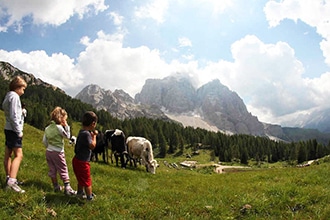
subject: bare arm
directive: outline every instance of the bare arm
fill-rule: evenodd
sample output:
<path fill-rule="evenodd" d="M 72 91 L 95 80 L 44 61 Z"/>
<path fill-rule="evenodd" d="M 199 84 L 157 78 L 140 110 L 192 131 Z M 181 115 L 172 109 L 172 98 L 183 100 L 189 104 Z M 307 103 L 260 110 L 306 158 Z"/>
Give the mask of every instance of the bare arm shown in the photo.
<path fill-rule="evenodd" d="M 98 132 L 97 130 L 93 130 L 95 131 L 91 131 L 92 138 L 92 142 L 89 147 L 90 147 L 91 150 L 95 149 L 96 145 L 96 139 Z"/>

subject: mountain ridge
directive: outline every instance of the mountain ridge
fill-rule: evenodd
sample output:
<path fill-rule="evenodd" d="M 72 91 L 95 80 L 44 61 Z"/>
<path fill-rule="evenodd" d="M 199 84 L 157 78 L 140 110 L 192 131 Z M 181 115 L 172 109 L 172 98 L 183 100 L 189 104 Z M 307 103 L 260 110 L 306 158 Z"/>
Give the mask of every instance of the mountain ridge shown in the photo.
<path fill-rule="evenodd" d="M 99 85 L 91 84 L 81 90 L 75 97 L 83 102 L 90 104 L 98 110 L 104 110 L 109 112 L 113 116 L 118 118 L 122 120 L 129 118 L 142 117 L 146 117 L 155 119 L 157 118 L 165 120 L 169 120 L 169 118 L 159 109 L 151 105 L 150 106 L 140 105 L 135 103 L 134 100 L 129 94 L 122 90 L 116 90 L 113 92 L 109 90 L 105 90 L 98 86 Z"/>
<path fill-rule="evenodd" d="M 2 76 L 4 80 L 9 80 L 15 76 L 18 75 L 22 76 L 26 82 L 32 85 L 40 85 L 46 87 L 52 88 L 54 90 L 61 91 L 59 92 L 65 93 L 64 90 L 63 90 L 58 87 L 48 83 L 40 79 L 35 77 L 32 73 L 28 73 L 24 72 L 13 66 L 10 63 L 6 62 L 0 61 L 0 76 Z"/>
<path fill-rule="evenodd" d="M 296 141 L 312 139 L 316 137 L 323 140 L 323 143 L 328 144 L 330 134 L 320 132 L 314 128 L 309 129 L 284 127 L 277 125 L 260 122 L 257 117 L 248 112 L 243 101 L 235 92 L 231 91 L 217 80 L 209 82 L 199 88 L 195 88 L 190 78 L 174 77 L 173 78 L 155 79 L 148 79 L 141 92 L 136 95 L 135 99 L 123 90 L 119 88 L 113 92 L 109 90 L 105 90 L 96 85 L 91 84 L 82 89 L 80 93 L 86 92 L 85 96 L 82 93 L 80 98 L 77 94 L 78 99 L 98 109 L 103 109 L 109 112 L 115 117 L 122 120 L 137 117 L 145 117 L 155 119 L 160 119 L 169 121 L 176 121 L 186 126 L 196 127 L 217 132 L 219 131 L 228 134 L 250 134 L 256 136 L 264 136 L 275 140 L 292 141 Z M 30 85 L 40 85 L 51 88 L 65 94 L 63 90 L 40 79 L 35 78 L 33 74 L 24 72 L 14 67 L 9 63 L 0 61 L 0 76 L 7 80 L 16 75 L 22 75 Z M 321 123 L 323 118 L 319 115 L 318 119 Z M 147 82 L 151 83 L 151 87 L 147 86 Z M 221 123 L 222 127 L 214 123 Z M 151 97 L 143 96 L 144 93 Z M 188 93 L 184 92 L 188 89 Z"/>
<path fill-rule="evenodd" d="M 167 119 L 176 121 L 180 123 L 184 126 L 196 127 L 216 132 L 220 132 L 231 135 L 234 134 L 247 134 L 267 137 L 273 140 L 289 142 L 312 139 L 315 135 L 326 143 L 328 136 L 324 137 L 323 133 L 314 130 L 310 130 L 313 136 L 309 136 L 305 131 L 300 128 L 285 129 L 278 125 L 260 122 L 257 117 L 248 112 L 242 99 L 236 93 L 231 91 L 217 80 L 207 83 L 206 87 L 195 88 L 195 93 L 198 89 L 200 91 L 199 95 L 204 98 L 202 102 L 198 99 L 197 94 L 192 93 L 191 86 L 183 87 L 189 89 L 188 95 L 181 91 L 176 95 L 174 91 L 178 91 L 178 86 L 184 82 L 173 83 L 172 79 L 165 78 L 163 79 L 148 79 L 140 93 L 136 94 L 135 105 L 139 106 L 144 106 L 146 113 L 148 110 L 148 106 L 152 105 L 156 109 L 164 113 Z M 186 111 L 181 110 L 185 108 L 178 108 L 174 105 L 180 103 L 193 103 L 200 108 L 185 107 Z M 227 127 L 220 127 L 211 122 L 217 121 L 217 117 L 221 119 Z M 220 100 L 224 102 L 221 107 L 217 105 L 219 97 L 219 93 L 227 99 L 228 103 L 222 99 Z M 295 134 L 292 130 L 296 130 L 300 133 L 304 133 L 303 137 Z M 213 103 L 218 109 L 211 108 L 206 111 L 202 109 L 207 109 Z M 171 103 L 166 103 L 166 100 L 171 100 L 171 94 L 175 96 Z M 220 111 L 227 106 L 230 106 L 229 110 L 222 112 Z M 92 105 L 97 106 L 95 103 L 87 103 Z M 171 87 L 167 87 L 166 84 L 171 84 Z M 205 115 L 210 116 L 205 120 Z M 194 100 L 188 100 L 190 96 Z M 227 93 L 232 94 L 229 98 Z M 170 88 L 176 86 L 175 90 Z M 218 87 L 218 91 L 213 87 Z M 135 99 L 130 97 L 131 101 Z M 130 115 L 134 118 L 134 114 Z M 233 131 L 233 128 L 238 129 Z M 246 121 L 239 121 L 243 119 Z M 128 97 L 128 94 L 124 92 Z"/>

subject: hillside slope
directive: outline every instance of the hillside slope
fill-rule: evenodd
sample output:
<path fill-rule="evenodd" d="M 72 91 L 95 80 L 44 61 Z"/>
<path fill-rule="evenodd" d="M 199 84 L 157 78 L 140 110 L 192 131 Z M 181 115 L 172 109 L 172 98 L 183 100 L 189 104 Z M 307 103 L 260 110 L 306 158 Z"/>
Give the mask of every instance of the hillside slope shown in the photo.
<path fill-rule="evenodd" d="M 274 167 L 248 169 L 244 172 L 234 171 L 224 175 L 215 173 L 212 167 L 206 167 L 199 170 L 181 167 L 173 168 L 165 166 L 165 160 L 159 160 L 160 165 L 155 175 L 147 173 L 143 167 L 121 169 L 112 164 L 108 164 L 92 162 L 91 166 L 93 182 L 93 190 L 97 197 L 91 204 L 75 197 L 69 197 L 61 193 L 54 193 L 52 187 L 50 179 L 47 175 L 48 171 L 45 156 L 45 149 L 41 142 L 43 131 L 25 124 L 24 133 L 24 156 L 18 176 L 24 183 L 25 194 L 20 194 L 4 189 L 4 182 L 5 176 L 2 168 L 0 172 L 0 181 L 2 185 L 0 201 L 0 213 L 1 219 L 84 219 L 88 220 L 97 219 L 253 219 L 269 219 L 269 215 L 274 219 L 286 219 L 290 216 L 296 219 L 329 219 L 330 207 L 326 205 L 329 201 L 330 195 L 328 188 L 330 163 L 323 163 L 319 165 L 302 168 L 283 167 L 279 168 Z M 66 156 L 72 185 L 75 189 L 77 184 L 72 170 L 71 161 L 73 154 L 73 147 L 66 144 Z M 201 155 L 191 158 L 201 163 L 210 161 L 210 155 L 208 151 L 200 150 Z M 168 163 L 174 163 L 179 164 L 180 160 L 186 159 L 184 154 L 183 157 L 167 158 Z M 4 115 L 0 110 L 0 123 L 4 125 Z M 74 123 L 74 134 L 79 128 L 79 123 Z M 0 140 L 4 140 L 4 134 L 0 131 Z M 3 154 L 0 154 L 0 160 L 3 161 Z"/>

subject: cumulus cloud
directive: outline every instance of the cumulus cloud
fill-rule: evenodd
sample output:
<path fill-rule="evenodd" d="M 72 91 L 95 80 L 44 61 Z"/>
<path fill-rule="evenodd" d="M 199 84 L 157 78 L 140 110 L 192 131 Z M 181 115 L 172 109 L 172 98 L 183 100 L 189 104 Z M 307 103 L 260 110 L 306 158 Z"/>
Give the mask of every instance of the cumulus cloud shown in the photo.
<path fill-rule="evenodd" d="M 190 39 L 186 37 L 181 37 L 178 39 L 179 43 L 179 47 L 192 47 L 192 43 Z"/>
<path fill-rule="evenodd" d="M 194 81 L 194 85 L 198 87 L 214 79 L 218 79 L 232 90 L 238 93 L 245 101 L 249 110 L 255 115 L 262 115 L 261 120 L 274 122 L 274 120 L 293 113 L 310 109 L 323 103 L 330 98 L 328 87 L 330 83 L 330 73 L 323 74 L 320 78 L 306 79 L 302 77 L 304 70 L 302 63 L 295 57 L 293 49 L 286 43 L 266 44 L 255 36 L 249 35 L 237 41 L 232 44 L 232 55 L 234 60 L 231 62 L 223 60 L 216 62 L 208 62 L 204 67 L 200 67 L 198 61 L 194 60 L 184 63 L 177 60 L 167 63 L 162 59 L 158 50 L 152 50 L 144 46 L 133 48 L 123 46 L 121 34 L 109 35 L 100 30 L 96 39 L 92 40 L 86 36 L 80 39 L 86 49 L 80 53 L 76 61 L 61 53 L 48 55 L 43 51 L 35 51 L 28 53 L 23 53 L 19 51 L 8 52 L 0 50 L 0 58 L 11 63 L 22 70 L 32 73 L 45 81 L 58 86 L 73 96 L 89 84 L 96 84 L 112 91 L 116 89 L 122 89 L 133 96 L 140 91 L 147 78 L 163 78 L 174 73 L 189 75 Z"/>
<path fill-rule="evenodd" d="M 135 8 L 135 16 L 140 19 L 150 18 L 154 20 L 158 23 L 163 23 L 165 20 L 165 18 L 164 18 L 169 5 L 169 0 L 154 0 L 149 3 L 143 6 Z"/>
<path fill-rule="evenodd" d="M 330 108 L 330 103 L 326 100 L 329 100 L 330 96 L 330 92 L 329 88 L 330 82 L 330 72 L 323 73 L 320 77 L 311 79 L 308 78 L 304 79 L 305 83 L 308 87 L 310 90 L 312 97 L 312 98 L 316 104 L 316 106 L 318 106 L 321 108 Z"/>
<path fill-rule="evenodd" d="M 318 34 L 324 38 L 320 43 L 320 47 L 323 52 L 325 58 L 325 62 L 330 66 L 330 21 L 330 2 L 322 0 L 307 0 L 303 1 L 299 0 L 285 0 L 280 2 L 274 1 L 270 1 L 265 5 L 264 10 L 267 19 L 270 27 L 274 27 L 278 25 L 285 19 L 290 19 L 295 21 L 300 20 L 305 23 L 312 27 L 315 27 Z"/>
<path fill-rule="evenodd" d="M 129 93 L 133 98 L 136 93 L 140 91 L 147 78 L 162 78 L 169 75 L 174 70 L 166 63 L 161 58 L 158 50 L 151 50 L 147 47 L 143 46 L 135 48 L 123 47 L 122 42 L 123 37 L 119 32 L 109 36 L 100 30 L 96 39 L 92 40 L 86 36 L 82 37 L 80 42 L 86 47 L 84 51 L 80 53 L 76 61 L 61 53 L 57 53 L 49 55 L 44 51 L 32 51 L 29 53 L 24 53 L 20 51 L 14 51 L 8 52 L 0 49 L 0 60 L 8 62 L 21 70 L 32 74 L 36 77 L 57 86 L 66 91 L 69 95 L 74 96 L 86 86 L 90 84 L 97 84 L 103 88 L 113 90 L 118 89 L 122 89 Z"/>
<path fill-rule="evenodd" d="M 108 6 L 104 5 L 104 0 L 86 0 L 82 1 L 78 0 L 66 0 L 64 8 L 63 6 L 63 2 L 58 0 L 56 1 L 49 1 L 29 0 L 25 1 L 23 7 L 20 0 L 0 0 L 0 7 L 4 10 L 0 14 L 0 31 L 6 31 L 8 27 L 12 26 L 16 26 L 16 30 L 19 32 L 22 31 L 22 26 L 26 17 L 31 17 L 33 23 L 39 25 L 53 25 L 58 26 L 68 21 L 72 16 L 77 15 L 81 18 L 85 15 L 92 12 L 97 13 L 105 10 Z"/>
<path fill-rule="evenodd" d="M 158 50 L 151 50 L 144 46 L 133 48 L 127 47 L 123 47 L 121 40 L 112 35 L 108 35 L 100 31 L 98 38 L 88 44 L 85 50 L 79 56 L 77 60 L 77 70 L 85 76 L 84 80 L 86 85 L 93 83 L 112 91 L 116 89 L 123 89 L 134 97 L 135 94 L 140 91 L 147 78 L 163 78 L 171 71 L 168 65 L 161 58 Z"/>
<path fill-rule="evenodd" d="M 323 39 L 320 43 L 320 49 L 322 50 L 325 61 L 326 64 L 330 65 L 330 13 L 329 15 L 330 7 L 330 2 L 321 0 L 307 0 L 303 1 L 297 0 L 285 0 L 280 2 L 270 1 L 265 5 L 264 10 L 266 17 L 270 27 L 276 27 L 285 19 L 290 19 L 296 22 L 299 20 L 307 24 L 312 27 L 315 27 L 316 31 Z M 316 108 L 320 109 L 329 108 L 328 100 L 330 96 L 328 88 L 330 81 L 330 73 L 326 72 L 319 77 L 311 79 L 307 78 L 299 80 L 300 84 L 305 88 L 305 93 L 299 93 L 304 92 L 298 89 L 295 95 L 297 97 L 304 97 L 299 101 L 310 105 L 309 112 Z M 290 121 L 290 118 L 295 117 L 294 114 L 284 115 L 282 117 L 277 119 L 280 121 Z M 306 114 L 305 108 L 300 108 L 296 110 L 296 114 Z"/>
<path fill-rule="evenodd" d="M 90 42 L 90 38 L 87 36 L 85 36 L 80 39 L 80 43 L 83 45 L 88 46 Z"/>
<path fill-rule="evenodd" d="M 74 60 L 65 55 L 61 53 L 55 53 L 51 55 L 46 54 L 46 52 L 42 50 L 38 51 L 33 51 L 29 53 L 24 53 L 20 51 L 14 51 L 8 52 L 0 49 L 0 60 L 8 62 L 17 68 L 21 70 L 32 74 L 36 77 L 41 79 L 46 82 L 56 86 L 70 93 L 71 88 L 76 87 L 82 84 L 82 74 L 75 70 Z"/>
<path fill-rule="evenodd" d="M 213 14 L 218 14 L 223 12 L 228 8 L 232 7 L 234 5 L 234 1 L 230 0 L 221 0 L 223 1 L 215 0 L 202 0 L 203 3 L 210 4 L 213 9 Z"/>
<path fill-rule="evenodd" d="M 115 25 L 120 26 L 122 25 L 124 19 L 125 18 L 116 12 L 110 12 L 109 15 L 112 19 Z"/>
<path fill-rule="evenodd" d="M 233 89 L 243 96 L 249 99 L 250 104 L 256 107 L 268 106 L 274 113 L 281 114 L 286 114 L 298 108 L 306 108 L 306 102 L 301 103 L 295 93 L 304 92 L 304 88 L 300 88 L 303 84 L 301 76 L 304 70 L 301 62 L 295 58 L 293 49 L 287 44 L 283 42 L 279 42 L 276 44 L 266 44 L 262 42 L 255 36 L 246 36 L 232 45 L 232 50 L 235 66 L 235 73 L 234 74 L 229 82 Z"/>
<path fill-rule="evenodd" d="M 234 61 L 230 62 L 221 60 L 218 62 L 208 63 L 204 69 L 201 69 L 199 74 L 208 75 L 202 83 L 217 77 L 223 84 L 228 86 L 232 90 L 238 93 L 245 101 L 249 110 L 255 115 L 259 115 L 263 121 L 272 122 L 278 122 L 279 118 L 306 110 L 312 109 L 316 106 L 324 104 L 325 100 L 330 99 L 330 92 L 326 89 L 330 83 L 330 73 L 323 74 L 320 78 L 309 79 L 303 78 L 304 68 L 302 63 L 295 57 L 294 51 L 286 42 L 278 42 L 275 44 L 266 44 L 256 37 L 252 35 L 248 35 L 232 44 L 231 50 Z"/>

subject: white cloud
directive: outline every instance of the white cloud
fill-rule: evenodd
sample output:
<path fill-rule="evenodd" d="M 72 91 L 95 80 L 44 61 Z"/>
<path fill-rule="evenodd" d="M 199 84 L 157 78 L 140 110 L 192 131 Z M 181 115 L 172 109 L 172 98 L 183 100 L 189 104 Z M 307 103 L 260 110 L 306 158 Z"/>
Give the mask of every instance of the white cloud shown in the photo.
<path fill-rule="evenodd" d="M 194 55 L 192 54 L 185 54 L 187 55 L 182 55 L 182 59 L 183 58 L 186 60 L 193 60 L 194 59 Z"/>
<path fill-rule="evenodd" d="M 113 21 L 115 25 L 120 26 L 122 25 L 124 18 L 124 17 L 119 14 L 115 12 L 110 12 L 109 14 Z"/>
<path fill-rule="evenodd" d="M 274 27 L 278 25 L 285 19 L 290 19 L 295 21 L 300 20 L 305 23 L 312 27 L 315 27 L 318 34 L 324 38 L 320 44 L 321 49 L 325 58 L 325 62 L 330 66 L 330 12 L 330 0 L 323 1 L 325 0 L 284 0 L 280 2 L 274 1 L 269 1 L 265 6 L 264 11 L 270 27 Z"/>
<path fill-rule="evenodd" d="M 50 83 L 57 86 L 66 91 L 69 95 L 74 96 L 81 91 L 83 87 L 92 83 L 100 85 L 103 88 L 113 90 L 118 89 L 122 89 L 127 92 L 132 96 L 139 92 L 144 84 L 146 79 L 151 78 L 162 78 L 170 74 L 172 70 L 161 58 L 158 50 L 151 50 L 144 46 L 133 48 L 128 47 L 123 48 L 122 42 L 123 36 L 119 34 L 108 35 L 101 31 L 98 32 L 97 39 L 93 40 L 86 36 L 81 38 L 80 42 L 87 48 L 80 53 L 75 65 L 74 60 L 61 53 L 57 54 L 47 55 L 45 51 L 33 51 L 29 53 L 24 53 L 20 51 L 16 51 L 8 52 L 0 49 L 0 60 L 8 62 L 23 71 L 30 73 L 46 82 Z"/>
<path fill-rule="evenodd" d="M 124 48 L 120 40 L 112 35 L 107 35 L 102 32 L 99 32 L 98 37 L 86 47 L 85 51 L 80 54 L 77 60 L 77 70 L 85 76 L 84 81 L 86 85 L 93 83 L 112 91 L 116 89 L 122 89 L 134 97 L 135 94 L 140 91 L 147 78 L 162 78 L 168 75 L 171 70 L 168 65 L 161 59 L 157 50 L 151 50 L 144 46 L 133 48 L 128 47 Z M 78 92 L 83 88 L 80 88 L 76 90 Z"/>
<path fill-rule="evenodd" d="M 302 76 L 304 68 L 301 62 L 295 57 L 293 49 L 286 43 L 280 42 L 273 44 L 266 44 L 259 40 L 256 36 L 249 35 L 232 44 L 232 54 L 234 59 L 233 63 L 221 60 L 215 63 L 211 62 L 199 73 L 202 77 L 202 84 L 217 77 L 225 85 L 239 94 L 247 105 L 248 109 L 255 115 L 262 116 L 258 118 L 266 122 L 278 123 L 278 119 L 283 116 L 310 109 L 320 105 L 330 98 L 330 93 L 327 89 L 330 84 L 330 73 L 324 74 L 319 78 L 311 79 L 304 79 Z"/>
<path fill-rule="evenodd" d="M 197 61 L 193 60 L 187 63 L 181 63 L 175 60 L 168 64 L 164 62 L 160 56 L 159 51 L 150 49 L 144 46 L 135 48 L 123 47 L 121 35 L 108 35 L 100 31 L 96 40 L 92 40 L 88 37 L 84 37 L 80 40 L 87 48 L 80 54 L 75 65 L 74 60 L 63 54 L 53 54 L 49 56 L 43 51 L 35 51 L 28 53 L 23 53 L 19 51 L 8 52 L 0 50 L 0 59 L 7 61 L 24 71 L 30 72 L 47 82 L 59 86 L 73 96 L 85 86 L 92 83 L 97 84 L 106 89 L 123 89 L 133 96 L 140 91 L 147 78 L 162 78 L 176 72 L 184 74 L 188 74 L 196 80 L 196 87 L 218 78 L 225 85 L 240 95 L 245 101 L 254 115 L 264 115 L 265 118 L 278 117 L 298 111 L 306 110 L 320 104 L 330 98 L 328 87 L 330 83 L 330 73 L 324 74 L 319 78 L 313 79 L 302 79 L 304 69 L 300 61 L 295 58 L 293 49 L 285 43 L 281 42 L 274 44 L 266 44 L 262 42 L 255 36 L 246 36 L 232 45 L 233 62 L 221 60 L 217 62 L 208 62 L 204 68 L 200 68 Z"/>
<path fill-rule="evenodd" d="M 0 60 L 8 62 L 17 68 L 21 70 L 32 74 L 36 77 L 41 79 L 46 82 L 56 86 L 68 92 L 73 88 L 78 86 L 82 84 L 82 74 L 75 70 L 74 60 L 65 55 L 61 53 L 52 54 L 51 56 L 47 55 L 45 51 L 42 50 L 38 51 L 33 51 L 29 53 L 24 53 L 20 51 L 14 51 L 8 52 L 0 49 Z"/>
<path fill-rule="evenodd" d="M 83 45 L 88 46 L 90 42 L 90 38 L 87 36 L 85 36 L 80 39 L 80 43 Z"/>
<path fill-rule="evenodd" d="M 33 51 L 29 53 L 18 51 L 8 52 L 0 49 L 0 60 L 8 61 L 15 66 L 65 90 L 69 94 L 74 96 L 85 86 L 92 83 L 100 85 L 103 89 L 122 89 L 133 96 L 142 89 L 146 79 L 151 78 L 162 78 L 174 73 L 186 74 L 194 78 L 197 87 L 214 79 L 219 79 L 223 84 L 239 94 L 243 99 L 250 111 L 262 121 L 278 123 L 280 119 L 292 117 L 297 113 L 305 112 L 318 106 L 324 105 L 330 98 L 330 72 L 324 73 L 320 77 L 311 79 L 303 77 L 304 67 L 300 60 L 295 56 L 295 52 L 286 42 L 280 42 L 269 44 L 262 42 L 258 37 L 251 35 L 246 36 L 232 43 L 231 48 L 233 61 L 222 60 L 211 62 L 196 60 L 191 52 L 192 42 L 188 37 L 182 37 L 173 43 L 179 48 L 168 47 L 181 58 L 185 58 L 185 63 L 178 60 L 172 60 L 169 64 L 163 60 L 161 54 L 166 52 L 144 46 L 131 47 L 122 45 L 127 32 L 122 26 L 125 18 L 116 12 L 110 12 L 110 16 L 117 28 L 115 33 L 110 35 L 102 31 L 98 31 L 96 39 L 90 36 L 80 36 L 80 43 L 86 47 L 75 60 L 62 53 L 49 55 L 44 51 Z M 58 1 L 42 1 L 40 5 L 36 6 L 36 0 L 25 8 L 14 6 L 19 0 L 0 0 L 0 6 L 6 6 L 7 10 L 5 15 L 10 19 L 5 23 L 0 23 L 0 30 L 5 31 L 9 24 L 13 24 L 21 31 L 24 18 L 30 15 L 35 24 L 46 24 L 59 25 L 64 23 L 74 15 L 82 17 L 92 11 L 96 13 L 106 9 L 103 0 L 66 1 L 66 7 Z M 269 1 L 264 9 L 270 28 L 278 25 L 285 19 L 300 20 L 315 28 L 317 33 L 324 38 L 320 45 L 327 62 L 330 63 L 329 22 L 329 1 L 309 0 L 285 0 L 281 1 Z M 169 5 L 175 2 L 170 0 L 153 0 L 143 7 L 135 8 L 135 17 L 140 18 L 152 18 L 159 24 L 164 24 Z M 214 13 L 222 13 L 229 7 L 233 6 L 236 1 L 228 1 L 206 0 L 196 1 L 176 0 L 180 3 L 184 2 L 192 4 L 192 8 L 202 7 L 212 9 Z M 0 11 L 0 21 L 6 21 L 2 15 Z M 184 33 L 178 33 L 179 36 L 188 36 Z M 204 63 L 203 67 L 198 66 L 200 62 Z M 146 25 L 151 24 L 147 22 L 141 25 Z M 174 40 L 177 36 L 172 35 Z"/>
<path fill-rule="evenodd" d="M 213 14 L 217 14 L 222 13 L 228 8 L 232 7 L 235 1 L 231 0 L 220 0 L 222 1 L 216 0 L 202 0 L 201 2 L 203 3 L 210 4 L 213 9 Z"/>
<path fill-rule="evenodd" d="M 141 19 L 148 18 L 154 19 L 157 23 L 163 23 L 165 20 L 165 14 L 167 11 L 169 3 L 169 0 L 153 0 L 148 4 L 147 4 L 144 6 L 136 8 L 135 13 L 135 15 L 136 17 Z"/>
<path fill-rule="evenodd" d="M 16 51 L 8 52 L 0 49 L 0 59 L 9 62 L 20 69 L 33 74 L 47 82 L 57 86 L 74 96 L 88 84 L 99 84 L 102 88 L 111 90 L 122 89 L 132 96 L 141 91 L 146 79 L 151 78 L 163 78 L 174 73 L 188 75 L 193 78 L 195 86 L 198 87 L 214 79 L 218 79 L 232 90 L 238 93 L 242 97 L 252 115 L 258 115 L 260 120 L 266 122 L 277 123 L 285 118 L 326 103 L 330 98 L 328 87 L 330 83 L 330 73 L 323 74 L 320 78 L 308 79 L 302 78 L 304 69 L 301 63 L 294 55 L 294 51 L 288 44 L 281 42 L 274 44 L 265 44 L 255 36 L 249 35 L 232 44 L 232 50 L 233 62 L 221 60 L 207 63 L 202 69 L 197 60 L 192 60 L 184 64 L 174 59 L 171 63 L 165 63 L 162 59 L 158 50 L 151 50 L 144 46 L 133 48 L 122 46 L 122 35 L 108 35 L 100 30 L 96 39 L 92 40 L 86 36 L 81 39 L 86 47 L 80 54 L 76 61 L 61 53 L 48 55 L 43 51 L 34 51 L 27 53 Z"/>
<path fill-rule="evenodd" d="M 304 71 L 303 65 L 294 55 L 293 49 L 287 44 L 283 42 L 279 42 L 276 44 L 265 44 L 254 36 L 248 36 L 236 42 L 232 46 L 232 53 L 235 60 L 235 77 L 231 79 L 230 85 L 243 97 L 250 100 L 248 102 L 256 108 L 261 107 L 270 109 L 271 113 L 275 116 L 291 113 L 296 110 L 310 108 L 314 103 L 307 91 L 301 76 Z"/>
<path fill-rule="evenodd" d="M 185 37 L 181 37 L 178 39 L 179 43 L 179 47 L 192 47 L 192 43 L 189 38 Z"/>
<path fill-rule="evenodd" d="M 321 108 L 330 108 L 330 102 L 328 101 L 330 97 L 330 92 L 329 88 L 330 82 L 330 72 L 323 73 L 320 77 L 312 79 L 304 79 L 306 85 L 310 88 L 313 100 L 316 102 L 316 106 L 318 106 Z"/>
<path fill-rule="evenodd" d="M 58 26 L 68 21 L 72 16 L 77 15 L 81 18 L 85 15 L 92 12 L 97 13 L 104 10 L 109 6 L 104 5 L 104 0 L 66 0 L 65 2 L 58 0 L 49 1 L 37 0 L 26 0 L 23 7 L 21 0 L 0 0 L 0 8 L 5 8 L 0 15 L 0 21 L 1 19 L 0 26 L 2 26 L 1 30 L 7 30 L 7 28 L 11 26 L 15 26 L 17 31 L 20 32 L 24 23 L 24 18 L 31 17 L 34 24 L 41 25 L 53 25 Z M 5 23 L 4 21 L 8 19 Z"/>

